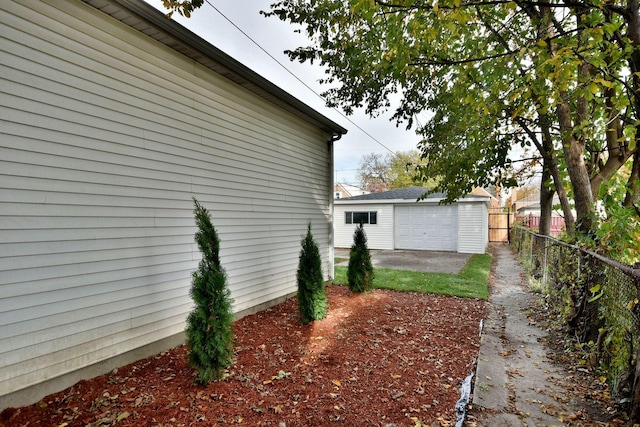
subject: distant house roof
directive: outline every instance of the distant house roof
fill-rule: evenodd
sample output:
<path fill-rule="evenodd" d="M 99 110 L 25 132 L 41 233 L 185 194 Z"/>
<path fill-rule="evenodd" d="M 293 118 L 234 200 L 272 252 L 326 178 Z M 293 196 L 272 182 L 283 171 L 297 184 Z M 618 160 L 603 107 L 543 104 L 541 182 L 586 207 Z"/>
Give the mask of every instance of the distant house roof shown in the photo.
<path fill-rule="evenodd" d="M 491 208 L 492 207 L 498 208 L 500 206 L 500 202 L 499 198 L 496 197 L 487 190 L 484 188 L 479 187 L 475 188 L 471 194 L 481 196 L 485 196 L 490 197 L 491 204 Z"/>
<path fill-rule="evenodd" d="M 348 184 L 340 183 L 336 183 L 335 185 L 337 189 L 342 189 L 340 190 L 348 195 L 348 197 L 352 197 L 356 195 L 359 195 L 370 194 L 370 192 L 359 187 Z"/>
<path fill-rule="evenodd" d="M 531 204 L 518 208 L 517 212 L 520 213 L 524 212 L 525 211 L 540 211 L 541 207 L 540 203 L 533 203 L 535 204 Z"/>
<path fill-rule="evenodd" d="M 142 0 L 82 0 L 86 3 L 189 58 L 223 76 L 250 91 L 323 130 L 338 135 L 346 134 L 347 130 L 304 103 L 192 32 Z"/>
<path fill-rule="evenodd" d="M 429 191 L 429 188 L 415 186 L 406 188 L 391 190 L 387 191 L 362 195 L 341 199 L 339 201 L 362 201 L 369 200 L 373 201 L 392 200 L 416 200 Z M 443 199 L 447 196 L 443 193 L 432 193 L 427 196 L 426 199 Z M 464 197 L 467 200 L 471 199 L 484 200 L 488 199 L 490 196 L 468 195 Z"/>

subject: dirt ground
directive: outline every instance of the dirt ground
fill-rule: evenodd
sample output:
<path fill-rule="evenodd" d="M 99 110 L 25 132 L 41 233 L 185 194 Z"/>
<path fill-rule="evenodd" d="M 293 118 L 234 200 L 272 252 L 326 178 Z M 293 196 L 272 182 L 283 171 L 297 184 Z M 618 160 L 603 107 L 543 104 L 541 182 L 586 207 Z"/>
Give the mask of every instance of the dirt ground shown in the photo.
<path fill-rule="evenodd" d="M 354 295 L 346 287 L 330 286 L 327 290 L 330 309 L 327 319 L 305 326 L 300 325 L 295 297 L 272 308 L 235 322 L 235 362 L 225 380 L 204 386 L 194 386 L 192 370 L 186 362 L 186 350 L 184 346 L 115 370 L 109 374 L 79 383 L 28 407 L 7 409 L 0 414 L 0 426 L 190 426 L 194 425 L 301 426 L 349 425 L 383 426 L 455 425 L 455 405 L 460 396 L 459 384 L 472 370 L 479 348 L 479 326 L 484 306 L 483 301 L 376 290 L 370 294 Z"/>

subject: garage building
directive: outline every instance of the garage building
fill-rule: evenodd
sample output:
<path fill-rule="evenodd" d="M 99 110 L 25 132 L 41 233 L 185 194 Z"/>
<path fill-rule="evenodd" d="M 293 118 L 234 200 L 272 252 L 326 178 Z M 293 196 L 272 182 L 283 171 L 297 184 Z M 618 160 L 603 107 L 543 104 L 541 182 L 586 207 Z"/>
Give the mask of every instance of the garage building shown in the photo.
<path fill-rule="evenodd" d="M 334 221 L 335 247 L 347 248 L 352 245 L 354 228 L 362 221 L 367 235 L 369 249 L 392 249 L 448 251 L 463 253 L 484 253 L 488 242 L 488 209 L 491 198 L 487 196 L 469 195 L 451 204 L 440 204 L 445 197 L 443 193 L 434 193 L 419 201 L 417 200 L 429 189 L 422 187 L 410 187 L 390 191 L 370 194 L 335 200 L 334 205 Z"/>

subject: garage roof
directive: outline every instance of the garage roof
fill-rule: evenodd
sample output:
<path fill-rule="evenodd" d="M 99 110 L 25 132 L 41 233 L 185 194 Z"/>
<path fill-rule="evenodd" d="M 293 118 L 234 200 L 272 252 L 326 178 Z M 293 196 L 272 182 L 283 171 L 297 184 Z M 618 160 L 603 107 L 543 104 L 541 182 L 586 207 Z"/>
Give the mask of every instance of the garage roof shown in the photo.
<path fill-rule="evenodd" d="M 291 113 L 325 131 L 337 135 L 347 134 L 347 130 L 277 86 L 178 23 L 168 18 L 164 14 L 142 0 L 81 0 L 95 8 L 195 61 Z"/>
<path fill-rule="evenodd" d="M 364 201 L 369 200 L 373 201 L 396 200 L 417 200 L 431 189 L 424 187 L 415 186 L 406 188 L 390 190 L 388 191 L 361 195 L 335 200 L 338 204 L 342 201 Z M 431 193 L 424 199 L 430 199 L 441 200 L 447 196 L 443 193 Z M 471 195 L 471 194 L 464 197 L 465 200 L 488 200 L 489 196 Z"/>

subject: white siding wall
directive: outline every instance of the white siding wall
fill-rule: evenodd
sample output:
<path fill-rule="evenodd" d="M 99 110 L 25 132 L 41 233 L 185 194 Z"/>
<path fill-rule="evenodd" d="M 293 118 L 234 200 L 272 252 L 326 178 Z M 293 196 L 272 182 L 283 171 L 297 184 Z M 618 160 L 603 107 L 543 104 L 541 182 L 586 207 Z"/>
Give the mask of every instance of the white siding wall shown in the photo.
<path fill-rule="evenodd" d="M 331 265 L 330 159 L 326 134 L 144 36 L 77 1 L 1 1 L 0 7 L 0 286 L 0 396 L 183 331 L 191 301 L 189 293 L 191 275 L 201 256 L 194 242 L 193 195 L 211 212 L 222 242 L 221 259 L 226 269 L 237 312 L 294 292 L 300 240 L 310 219 L 323 256 L 326 277 Z"/>
<path fill-rule="evenodd" d="M 394 249 L 393 244 L 394 240 L 393 235 L 394 226 L 393 219 L 393 204 L 376 204 L 372 203 L 364 204 L 360 203 L 348 204 L 343 204 L 337 201 L 334 205 L 334 229 L 335 237 L 334 246 L 338 248 L 350 248 L 353 243 L 353 234 L 358 224 L 345 224 L 345 211 L 377 211 L 377 225 L 365 224 L 364 229 L 367 237 L 369 249 Z"/>
<path fill-rule="evenodd" d="M 482 202 L 462 202 L 458 204 L 458 253 L 485 253 L 486 248 L 488 241 L 488 213 L 486 203 Z"/>

